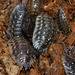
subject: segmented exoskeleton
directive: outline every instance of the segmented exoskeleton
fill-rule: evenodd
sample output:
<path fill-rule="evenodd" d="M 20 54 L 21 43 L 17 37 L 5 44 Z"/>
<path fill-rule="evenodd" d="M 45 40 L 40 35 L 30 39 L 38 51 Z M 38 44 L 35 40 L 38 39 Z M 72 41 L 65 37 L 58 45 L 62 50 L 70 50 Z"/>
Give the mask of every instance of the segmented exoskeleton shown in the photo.
<path fill-rule="evenodd" d="M 30 9 L 31 14 L 33 14 L 37 15 L 41 10 L 40 11 L 41 5 L 41 1 L 39 0 L 29 0 L 28 5 L 29 11 Z"/>
<path fill-rule="evenodd" d="M 65 47 L 64 49 L 65 51 L 63 53 L 63 57 L 62 55 L 63 59 L 63 64 L 67 75 L 75 75 L 75 44 L 72 48 L 72 49 Z"/>
<path fill-rule="evenodd" d="M 30 41 L 26 41 L 28 40 L 26 39 L 22 36 L 20 37 L 15 37 L 12 39 L 10 39 L 8 43 L 10 50 L 11 55 L 14 60 L 15 62 L 16 60 L 16 62 L 19 66 L 23 68 L 23 66 L 25 70 L 29 69 L 34 62 L 34 56 L 32 52 L 33 49 L 29 42 Z"/>
<path fill-rule="evenodd" d="M 68 22 L 66 18 L 65 14 L 61 7 L 59 7 L 58 10 L 57 15 L 57 19 L 56 17 L 57 21 L 58 27 L 61 32 L 66 35 L 69 35 L 71 33 L 71 29 L 69 27 Z"/>
<path fill-rule="evenodd" d="M 10 21 L 8 27 L 8 33 L 9 39 L 10 39 L 16 36 L 16 37 L 21 36 L 22 36 L 22 28 L 24 21 L 25 17 L 26 18 L 28 14 L 28 12 L 26 8 L 26 4 L 22 3 L 23 4 L 18 4 L 14 9 L 12 12 L 11 16 L 10 17 Z"/>
<path fill-rule="evenodd" d="M 44 13 L 41 13 L 41 14 L 37 16 L 36 20 L 35 27 L 33 34 L 33 38 L 32 39 L 34 48 L 38 50 L 36 51 L 39 51 L 39 53 L 42 52 L 40 53 L 44 52 L 45 48 L 47 48 L 47 46 L 52 44 L 54 42 L 56 33 L 57 33 L 57 26 L 53 19 L 52 20 L 52 16 L 51 18 L 48 14 Z"/>
<path fill-rule="evenodd" d="M 10 17 L 10 21 L 8 26 L 8 30 L 9 40 L 8 44 L 9 46 L 12 58 L 17 62 L 17 64 L 23 68 L 24 67 L 26 71 L 29 67 L 31 67 L 31 66 L 34 62 L 34 56 L 32 52 L 33 49 L 28 40 L 27 42 L 27 39 L 25 39 L 22 33 L 22 28 L 25 18 L 27 18 L 28 13 L 27 12 L 26 5 L 22 0 L 22 3 L 18 4 L 14 9 L 12 12 Z"/>

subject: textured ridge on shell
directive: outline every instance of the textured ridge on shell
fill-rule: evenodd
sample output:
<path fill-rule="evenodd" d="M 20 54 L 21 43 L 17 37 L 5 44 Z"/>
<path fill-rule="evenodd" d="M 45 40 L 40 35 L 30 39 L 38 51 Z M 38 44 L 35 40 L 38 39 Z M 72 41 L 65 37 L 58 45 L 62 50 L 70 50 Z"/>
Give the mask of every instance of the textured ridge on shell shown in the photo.
<path fill-rule="evenodd" d="M 48 48 L 47 47 L 48 45 L 53 43 L 53 39 L 54 40 L 57 29 L 57 26 L 53 19 L 47 14 L 43 13 L 41 13 L 41 14 L 37 16 L 34 30 L 33 35 L 33 39 L 32 37 L 33 43 L 34 48 L 40 51 L 42 49 Z"/>
<path fill-rule="evenodd" d="M 56 17 L 57 21 L 58 27 L 61 32 L 66 35 L 69 35 L 71 32 L 71 30 L 68 24 L 68 22 L 66 18 L 66 16 L 64 12 L 60 6 L 58 9 L 57 15 L 57 19 Z"/>

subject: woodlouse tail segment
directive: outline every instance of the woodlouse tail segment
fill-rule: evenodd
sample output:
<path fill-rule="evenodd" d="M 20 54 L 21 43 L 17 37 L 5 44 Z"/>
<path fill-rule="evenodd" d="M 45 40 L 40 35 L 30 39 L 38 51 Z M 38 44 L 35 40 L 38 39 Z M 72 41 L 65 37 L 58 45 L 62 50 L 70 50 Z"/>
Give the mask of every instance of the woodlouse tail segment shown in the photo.
<path fill-rule="evenodd" d="M 57 22 L 59 30 L 65 35 L 67 35 L 71 34 L 72 30 L 70 28 L 68 24 L 68 22 L 66 18 L 65 14 L 61 7 L 59 7 L 58 10 L 56 20 L 57 18 Z"/>

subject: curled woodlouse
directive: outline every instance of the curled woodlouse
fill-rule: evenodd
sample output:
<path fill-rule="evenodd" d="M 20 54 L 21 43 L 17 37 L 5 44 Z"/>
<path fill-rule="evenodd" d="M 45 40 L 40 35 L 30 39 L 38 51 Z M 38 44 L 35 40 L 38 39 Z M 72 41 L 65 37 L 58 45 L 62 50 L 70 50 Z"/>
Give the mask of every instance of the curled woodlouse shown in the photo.
<path fill-rule="evenodd" d="M 71 33 L 71 29 L 69 27 L 68 22 L 66 18 L 65 14 L 61 7 L 59 7 L 58 10 L 57 15 L 57 19 L 56 17 L 57 21 L 58 27 L 61 32 L 66 35 L 69 35 Z"/>
<path fill-rule="evenodd" d="M 67 75 L 75 75 L 75 46 L 73 46 L 72 49 L 65 47 L 64 48 L 65 52 L 64 50 L 62 57 L 63 57 L 63 64 Z"/>
<path fill-rule="evenodd" d="M 30 66 L 31 68 L 31 66 L 34 62 L 34 58 L 35 58 L 32 52 L 33 49 L 29 42 L 28 40 L 27 42 L 27 38 L 26 40 L 22 33 L 22 28 L 24 21 L 24 20 L 27 16 L 27 12 L 26 5 L 22 0 L 22 3 L 18 4 L 14 9 L 12 12 L 10 17 L 10 21 L 8 27 L 8 33 L 9 37 L 8 46 L 9 46 L 12 58 L 17 62 L 17 64 L 23 68 L 24 67 L 26 71 Z"/>
<path fill-rule="evenodd" d="M 36 51 L 43 52 L 44 52 L 45 48 L 47 48 L 47 46 L 52 44 L 53 43 L 55 39 L 55 35 L 57 32 L 57 25 L 52 18 L 52 16 L 51 18 L 48 14 L 44 13 L 41 13 L 41 14 L 37 16 L 34 30 L 33 34 L 33 38 L 32 39 L 34 48 L 38 50 Z"/>

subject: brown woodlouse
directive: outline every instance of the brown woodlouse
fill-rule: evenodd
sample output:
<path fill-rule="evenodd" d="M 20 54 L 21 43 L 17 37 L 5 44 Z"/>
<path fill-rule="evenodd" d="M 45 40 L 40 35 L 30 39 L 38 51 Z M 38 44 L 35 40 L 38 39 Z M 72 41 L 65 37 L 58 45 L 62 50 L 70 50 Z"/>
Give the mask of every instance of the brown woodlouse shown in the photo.
<path fill-rule="evenodd" d="M 63 60 L 63 64 L 67 75 L 75 75 L 75 43 L 72 48 L 73 49 L 69 48 L 68 48 L 64 46 L 64 51 L 62 56 Z"/>
<path fill-rule="evenodd" d="M 23 68 L 24 66 L 25 70 L 26 70 L 31 67 L 31 66 L 34 62 L 34 58 L 35 58 L 32 52 L 33 49 L 32 46 L 31 46 L 29 41 L 26 40 L 28 39 L 25 39 L 24 35 L 22 33 L 22 28 L 24 20 L 24 19 L 26 16 L 27 14 L 26 5 L 22 0 L 22 3 L 18 4 L 14 9 L 12 12 L 11 16 L 10 17 L 10 21 L 8 27 L 8 33 L 9 37 L 8 46 L 9 46 L 12 58 L 17 62 L 17 64 Z"/>

